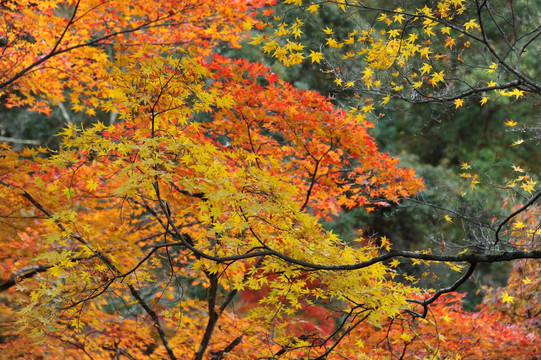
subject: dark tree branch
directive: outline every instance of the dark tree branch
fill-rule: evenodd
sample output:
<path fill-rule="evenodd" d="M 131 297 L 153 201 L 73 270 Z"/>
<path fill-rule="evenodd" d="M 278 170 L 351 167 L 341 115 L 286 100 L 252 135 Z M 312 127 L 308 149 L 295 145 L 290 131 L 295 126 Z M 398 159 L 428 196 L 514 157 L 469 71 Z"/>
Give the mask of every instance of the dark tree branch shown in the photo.
<path fill-rule="evenodd" d="M 103 346 L 102 348 L 105 350 L 111 351 L 115 353 L 117 359 L 120 359 L 120 355 L 124 355 L 125 356 L 131 360 L 136 360 L 126 349 L 117 347 L 114 348 L 112 347 Z"/>
<path fill-rule="evenodd" d="M 213 331 L 218 320 L 219 316 L 218 312 L 216 310 L 216 302 L 218 290 L 218 275 L 205 272 L 210 282 L 208 293 L 208 319 L 206 328 L 197 351 L 194 358 L 196 360 L 202 360 L 211 339 Z"/>
<path fill-rule="evenodd" d="M 495 239 L 494 246 L 498 244 L 500 240 L 499 234 L 505 224 L 507 223 L 516 216 L 522 212 L 526 210 L 538 200 L 541 196 L 541 191 L 535 195 L 525 204 L 520 208 L 512 213 L 503 220 L 500 224 L 496 230 L 495 235 L 496 241 Z"/>
<path fill-rule="evenodd" d="M 155 312 L 142 298 L 138 292 L 133 285 L 128 285 L 129 289 L 133 296 L 145 311 L 152 319 L 158 332 L 163 344 L 164 345 L 171 360 L 175 360 L 177 359 L 167 339 L 167 337 L 161 326 L 159 318 Z"/>
<path fill-rule="evenodd" d="M 211 360 L 223 360 L 223 355 L 228 353 L 232 351 L 237 345 L 241 343 L 243 335 L 241 335 L 236 338 L 223 350 L 215 352 L 210 351 L 212 355 Z"/>
<path fill-rule="evenodd" d="M 334 343 L 334 344 L 327 349 L 324 354 L 321 355 L 316 358 L 313 359 L 315 360 L 325 360 L 330 353 L 334 350 L 343 339 L 346 336 L 360 324 L 364 321 L 370 316 L 370 312 L 369 312 L 364 316 L 358 320 L 344 331 L 343 332 Z"/>
<path fill-rule="evenodd" d="M 20 280 L 30 278 L 34 276 L 39 273 L 44 272 L 51 268 L 53 265 L 38 265 L 34 266 L 30 266 L 22 269 L 16 272 L 5 282 L 0 286 L 0 293 L 16 285 L 17 281 Z"/>
<path fill-rule="evenodd" d="M 10 278 L 0 286 L 0 293 L 16 285 L 17 282 L 23 279 L 30 278 L 40 273 L 45 272 L 50 269 L 54 265 L 33 265 L 35 266 L 30 266 L 19 270 L 12 274 Z M 78 261 L 85 259 L 89 259 L 95 257 L 94 256 L 84 258 L 82 257 L 76 257 L 69 260 L 73 262 Z"/>
<path fill-rule="evenodd" d="M 309 187 L 303 204 L 300 209 L 300 211 L 303 211 L 306 207 L 308 205 L 313 188 L 317 181 L 317 175 L 318 169 L 324 157 L 331 151 L 333 146 L 332 142 L 332 140 L 329 148 L 319 159 L 315 159 L 315 165 L 313 174 L 311 175 L 311 179 Z M 309 154 L 313 159 L 313 157 L 309 152 Z M 306 144 L 305 147 L 306 149 Z"/>
<path fill-rule="evenodd" d="M 452 292 L 456 290 L 465 282 L 470 278 L 474 271 L 477 264 L 478 263 L 472 262 L 467 270 L 454 284 L 449 287 L 440 289 L 430 297 L 424 300 L 410 299 L 408 300 L 409 302 L 419 304 L 423 306 L 423 313 L 421 314 L 411 311 L 407 311 L 411 314 L 417 317 L 425 318 L 428 312 L 428 306 L 437 300 L 441 295 Z"/>

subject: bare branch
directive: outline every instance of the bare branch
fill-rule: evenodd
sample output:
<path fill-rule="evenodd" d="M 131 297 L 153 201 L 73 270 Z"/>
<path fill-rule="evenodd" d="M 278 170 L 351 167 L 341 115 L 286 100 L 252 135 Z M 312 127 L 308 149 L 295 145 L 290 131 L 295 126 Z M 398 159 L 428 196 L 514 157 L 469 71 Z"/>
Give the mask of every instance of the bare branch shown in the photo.
<path fill-rule="evenodd" d="M 474 262 L 472 262 L 467 270 L 454 284 L 449 287 L 440 289 L 434 294 L 430 297 L 424 300 L 409 299 L 408 301 L 412 303 L 416 303 L 423 306 L 423 313 L 419 315 L 419 314 L 412 312 L 408 312 L 417 317 L 425 318 L 427 314 L 428 310 L 428 306 L 437 300 L 443 294 L 452 292 L 456 290 L 466 281 L 470 278 L 474 271 L 477 264 Z"/>
<path fill-rule="evenodd" d="M 537 201 L 541 196 L 541 191 L 535 195 L 525 204 L 519 209 L 515 211 L 512 213 L 502 221 L 496 230 L 495 235 L 496 241 L 495 239 L 494 246 L 498 244 L 500 240 L 499 234 L 505 224 L 507 223 L 516 216 L 527 209 Z"/>
<path fill-rule="evenodd" d="M 7 142 L 19 144 L 35 145 L 39 145 L 41 143 L 40 142 L 36 140 L 16 139 L 16 138 L 0 136 L 0 142 Z"/>

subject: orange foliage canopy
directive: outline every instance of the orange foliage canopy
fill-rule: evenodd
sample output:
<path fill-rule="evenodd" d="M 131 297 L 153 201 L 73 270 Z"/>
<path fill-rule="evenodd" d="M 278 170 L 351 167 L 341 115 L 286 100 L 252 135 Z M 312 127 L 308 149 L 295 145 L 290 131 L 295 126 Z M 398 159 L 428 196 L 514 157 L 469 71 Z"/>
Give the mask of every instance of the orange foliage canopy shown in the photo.
<path fill-rule="evenodd" d="M 498 359 L 502 358 L 525 359 L 533 359 L 540 350 L 537 336 L 519 321 L 493 309 L 482 308 L 482 311 L 472 312 L 464 311 L 460 305 L 465 294 L 453 294 L 448 295 L 431 306 L 429 315 L 420 321 L 413 321 L 407 318 L 401 318 L 393 319 L 379 329 L 372 327 L 360 327 L 350 335 L 355 339 L 363 339 L 354 346 L 348 349 L 349 342 L 344 344 L 342 351 L 342 355 L 363 359 L 389 359 L 396 357 L 406 359 L 428 359 L 432 358 L 453 359 Z M 362 350 L 362 355 L 359 355 L 359 346 Z"/>
<path fill-rule="evenodd" d="M 103 82 L 109 59 L 117 53 L 120 46 L 137 51 L 145 43 L 145 53 L 156 56 L 164 50 L 164 46 L 178 47 L 205 55 L 219 42 L 225 42 L 238 47 L 241 32 L 256 24 L 253 11 L 269 2 L 265 0 L 248 1 L 223 1 L 175 0 L 167 2 L 122 0 L 115 1 L 93 0 L 49 0 L 43 1 L 21 0 L 4 0 L 0 6 L 3 24 L 0 28 L 0 95 L 5 95 L 6 106 L 29 106 L 31 110 L 50 114 L 51 106 L 69 101 L 74 111 L 85 111 L 92 116 L 106 95 L 105 88 L 109 85 Z"/>

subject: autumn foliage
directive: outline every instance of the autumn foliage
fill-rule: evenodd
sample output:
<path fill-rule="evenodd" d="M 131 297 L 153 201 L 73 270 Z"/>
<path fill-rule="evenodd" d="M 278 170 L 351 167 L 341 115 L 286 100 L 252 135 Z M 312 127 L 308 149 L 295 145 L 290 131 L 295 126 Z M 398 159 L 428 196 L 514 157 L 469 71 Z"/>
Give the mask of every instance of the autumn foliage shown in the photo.
<path fill-rule="evenodd" d="M 418 252 L 393 252 L 389 238 L 362 235 L 348 243 L 322 225 L 346 209 L 390 207 L 424 189 L 423 180 L 389 154 L 380 151 L 370 133 L 372 108 L 339 109 L 330 99 L 313 91 L 296 89 L 260 63 L 220 55 L 219 46 L 237 47 L 250 28 L 265 31 L 266 25 L 257 18 L 271 14 L 272 1 L 45 1 L 39 2 L 7 0 L 0 5 L 6 24 L 1 30 L 0 93 L 7 107 L 24 107 L 47 114 L 61 102 L 94 118 L 100 113 L 115 113 L 118 120 L 108 123 L 96 119 L 91 126 L 68 125 L 58 133 L 62 146 L 57 150 L 32 147 L 16 152 L 6 144 L 0 145 L 0 266 L 2 279 L 0 305 L 0 349 L 7 358 L 128 358 L 132 359 L 313 358 L 502 358 L 503 353 L 528 360 L 538 353 L 536 319 L 522 325 L 514 316 L 522 311 L 536 317 L 526 304 L 510 312 L 510 298 L 482 305 L 475 314 L 462 310 L 461 295 L 439 296 L 449 291 L 434 290 L 418 279 L 437 279 L 442 266 L 462 277 L 483 260 L 473 257 L 456 258 L 436 255 L 429 249 Z M 510 234 L 517 243 L 527 236 L 540 236 L 531 223 Z M 521 288 L 514 272 L 507 295 L 519 299 L 518 290 L 537 295 L 537 290 Z M 401 261 L 427 270 L 421 277 L 400 270 Z M 514 271 L 533 273 L 532 262 L 523 262 Z M 538 250 L 534 245 L 520 250 Z"/>
<path fill-rule="evenodd" d="M 148 56 L 160 54 L 166 45 L 192 51 L 204 56 L 221 40 L 237 47 L 241 32 L 255 24 L 252 11 L 264 5 L 266 1 L 207 2 L 198 0 L 157 2 L 151 1 L 120 1 L 108 2 L 100 0 L 79 1 L 75 0 L 53 1 L 6 0 L 1 3 L 3 24 L 0 34 L 2 41 L 2 53 L 0 59 L 0 94 L 5 96 L 6 106 L 29 106 L 29 110 L 40 111 L 50 115 L 51 105 L 68 101 L 74 111 L 84 111 L 90 116 L 94 115 L 106 93 L 107 83 L 103 81 L 110 56 L 123 47 L 138 51 L 146 43 L 145 52 Z"/>

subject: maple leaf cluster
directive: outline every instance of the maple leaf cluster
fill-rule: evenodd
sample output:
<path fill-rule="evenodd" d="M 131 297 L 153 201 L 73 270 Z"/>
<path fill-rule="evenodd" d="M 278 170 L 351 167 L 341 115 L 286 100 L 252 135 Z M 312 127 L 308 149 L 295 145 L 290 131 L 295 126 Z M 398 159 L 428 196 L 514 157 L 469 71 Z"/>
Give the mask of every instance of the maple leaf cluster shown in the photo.
<path fill-rule="evenodd" d="M 515 64 L 530 63 L 526 48 L 537 49 L 535 40 L 539 33 L 538 22 L 529 20 L 528 11 L 539 12 L 539 8 L 533 9 L 526 4 L 511 2 L 494 7 L 468 0 L 443 0 L 422 6 L 415 2 L 406 2 L 395 8 L 372 2 L 348 1 L 327 1 L 323 3 L 311 1 L 283 1 L 286 10 L 268 18 L 262 31 L 253 38 L 251 44 L 260 46 L 264 52 L 288 67 L 306 62 L 315 63 L 332 75 L 337 91 L 354 92 L 379 98 L 401 100 L 413 103 L 451 102 L 458 108 L 463 106 L 465 99 L 478 98 L 481 107 L 489 100 L 508 101 L 504 98 L 519 99 L 529 92 L 539 94 L 541 90 L 535 70 L 517 70 Z M 499 17 L 501 13 L 524 11 L 523 22 L 507 22 Z M 336 14 L 348 20 L 342 24 L 334 26 L 320 21 L 330 14 Z M 311 34 L 306 33 L 308 26 L 316 25 L 321 41 L 313 42 Z"/>

